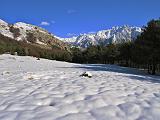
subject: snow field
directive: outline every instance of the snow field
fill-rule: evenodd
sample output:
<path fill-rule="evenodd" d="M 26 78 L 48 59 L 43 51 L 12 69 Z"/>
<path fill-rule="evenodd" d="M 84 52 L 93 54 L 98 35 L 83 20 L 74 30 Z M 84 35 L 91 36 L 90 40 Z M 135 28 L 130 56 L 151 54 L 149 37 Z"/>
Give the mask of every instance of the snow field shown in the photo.
<path fill-rule="evenodd" d="M 141 73 L 137 71 L 132 69 L 115 66 L 107 65 L 84 65 L 62 62 L 48 60 L 42 59 L 38 61 L 36 58 L 30 57 L 23 57 L 7 55 L 1 55 L 0 58 L 0 120 L 160 120 L 160 77 L 156 76 L 148 76 Z M 84 77 L 79 77 L 83 72 L 88 71 L 93 75 L 92 78 Z"/>

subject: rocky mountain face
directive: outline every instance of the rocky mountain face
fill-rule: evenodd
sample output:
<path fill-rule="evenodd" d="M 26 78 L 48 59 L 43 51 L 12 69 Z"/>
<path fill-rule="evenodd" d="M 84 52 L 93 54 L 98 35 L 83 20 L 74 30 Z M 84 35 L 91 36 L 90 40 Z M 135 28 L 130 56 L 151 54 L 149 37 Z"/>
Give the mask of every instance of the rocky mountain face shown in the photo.
<path fill-rule="evenodd" d="M 61 41 L 54 37 L 54 35 L 45 30 L 41 28 L 30 24 L 25 24 L 27 23 L 20 22 L 13 24 L 9 24 L 6 22 L 0 19 L 0 34 L 1 34 L 8 37 L 18 41 L 23 41 L 29 43 L 30 43 L 43 47 L 49 48 L 54 47 L 62 49 L 67 49 L 68 45 L 62 41 Z"/>
<path fill-rule="evenodd" d="M 76 37 L 68 38 L 59 38 L 58 36 L 58 40 L 59 39 L 66 42 L 67 43 L 69 43 L 75 46 L 76 46 L 80 47 L 85 48 L 91 45 L 97 45 L 101 44 L 105 45 L 113 43 L 122 43 L 134 40 L 136 39 L 138 35 L 140 35 L 142 31 L 140 27 L 132 27 L 125 25 L 124 26 L 118 27 L 112 27 L 111 29 L 99 31 L 97 33 L 87 34 L 82 34 Z"/>

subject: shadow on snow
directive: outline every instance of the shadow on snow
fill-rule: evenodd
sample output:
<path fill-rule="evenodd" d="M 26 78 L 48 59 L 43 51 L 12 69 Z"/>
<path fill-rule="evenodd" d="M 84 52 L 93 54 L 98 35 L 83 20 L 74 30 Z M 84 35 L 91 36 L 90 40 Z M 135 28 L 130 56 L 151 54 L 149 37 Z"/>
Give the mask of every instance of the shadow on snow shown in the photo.
<path fill-rule="evenodd" d="M 127 77 L 134 80 L 146 81 L 154 83 L 160 83 L 160 76 L 157 76 L 149 75 L 143 71 L 133 68 L 122 67 L 120 66 L 114 65 L 98 64 L 84 64 L 80 65 L 76 65 L 72 67 L 60 67 L 63 68 L 72 68 L 85 69 L 91 71 L 104 71 L 109 72 L 122 73 L 126 74 L 126 76 L 124 75 L 120 75 L 123 77 Z"/>

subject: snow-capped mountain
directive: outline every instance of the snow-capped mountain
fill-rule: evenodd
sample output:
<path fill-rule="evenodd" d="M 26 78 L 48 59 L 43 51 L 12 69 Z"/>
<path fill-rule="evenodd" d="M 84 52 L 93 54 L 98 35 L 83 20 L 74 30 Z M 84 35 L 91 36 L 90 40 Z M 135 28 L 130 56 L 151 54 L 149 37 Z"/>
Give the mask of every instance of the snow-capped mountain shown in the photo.
<path fill-rule="evenodd" d="M 24 41 L 28 43 L 32 43 L 45 46 L 53 45 L 64 49 L 66 48 L 67 44 L 54 37 L 54 35 L 50 33 L 46 30 L 34 25 L 29 24 L 21 22 L 16 23 L 14 24 L 10 24 L 0 19 L 0 34 L 18 41 Z"/>
<path fill-rule="evenodd" d="M 32 32 L 38 31 L 41 32 L 48 34 L 47 31 L 44 30 L 40 28 L 37 28 L 36 26 L 28 24 L 21 22 L 20 22 L 13 24 L 9 24 L 6 22 L 2 20 L 0 20 L 0 33 L 5 36 L 7 36 L 11 38 L 15 39 L 19 41 L 24 40 L 26 39 L 27 33 Z M 14 30 L 16 30 L 16 29 L 20 29 L 17 31 L 19 31 L 19 35 L 15 37 L 14 36 Z M 12 28 L 13 30 L 11 30 Z"/>
<path fill-rule="evenodd" d="M 21 22 L 20 22 L 13 24 L 9 24 L 6 22 L 0 19 L 0 34 L 9 37 L 18 41 L 34 42 L 35 43 L 42 45 L 46 45 L 51 44 L 53 45 L 58 44 L 58 46 L 60 46 L 64 48 L 66 47 L 66 43 L 65 45 L 64 42 L 76 46 L 80 47 L 85 48 L 91 45 L 97 45 L 101 44 L 106 45 L 112 43 L 121 43 L 134 40 L 137 36 L 141 34 L 142 31 L 140 27 L 131 27 L 126 25 L 119 27 L 113 27 L 110 29 L 106 30 L 102 30 L 95 33 L 81 34 L 78 36 L 70 38 L 63 38 L 55 36 L 47 31 L 41 28 L 34 25 L 28 24 Z M 31 37 L 35 40 L 30 41 L 29 37 Z"/>
<path fill-rule="evenodd" d="M 99 31 L 96 33 L 86 34 L 82 34 L 76 37 L 68 38 L 58 38 L 61 40 L 71 44 L 77 46 L 84 48 L 89 47 L 87 46 L 93 45 L 104 44 L 104 45 L 112 43 L 121 43 L 133 40 L 135 40 L 137 36 L 141 34 L 142 31 L 140 27 L 132 27 L 125 25 L 124 26 L 118 27 L 112 27 L 111 29 Z"/>

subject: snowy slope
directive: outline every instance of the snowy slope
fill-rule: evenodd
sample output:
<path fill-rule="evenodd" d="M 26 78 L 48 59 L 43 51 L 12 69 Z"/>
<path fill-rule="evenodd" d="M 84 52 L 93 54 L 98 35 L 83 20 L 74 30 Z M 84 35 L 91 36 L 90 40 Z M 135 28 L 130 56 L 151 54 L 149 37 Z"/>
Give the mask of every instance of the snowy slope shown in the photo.
<path fill-rule="evenodd" d="M 21 22 L 18 22 L 14 24 L 9 24 L 6 22 L 0 19 L 0 34 L 1 34 L 8 37 L 18 41 L 24 41 L 28 43 L 37 44 L 40 46 L 47 48 L 53 46 L 53 45 L 57 47 L 58 48 L 60 48 L 66 50 L 69 46 L 65 43 L 58 39 L 54 37 L 54 35 L 50 33 L 46 30 L 40 27 L 33 25 Z"/>
<path fill-rule="evenodd" d="M 7 22 L 4 21 L 0 19 L 0 34 L 1 34 L 8 37 L 18 40 L 18 41 L 22 41 L 26 39 L 27 33 L 28 32 L 33 32 L 38 31 L 43 33 L 48 34 L 48 32 L 44 30 L 43 29 L 30 24 L 25 23 L 21 22 L 16 23 L 12 25 L 7 23 Z M 13 26 L 13 28 L 18 28 L 20 31 L 20 36 L 19 36 L 16 38 L 14 38 L 14 36 L 12 32 L 10 31 L 10 27 Z"/>
<path fill-rule="evenodd" d="M 136 39 L 139 34 L 140 36 L 140 34 L 142 31 L 140 27 L 132 27 L 125 25 L 124 26 L 116 27 L 112 27 L 111 29 L 99 31 L 97 33 L 83 34 L 79 35 L 78 37 L 68 38 L 58 38 L 61 40 L 74 45 L 77 46 L 85 48 L 91 45 L 93 45 L 104 44 L 104 45 L 112 43 L 121 43 L 130 41 Z"/>
<path fill-rule="evenodd" d="M 37 61 L 36 58 L 30 57 L 22 57 L 7 55 L 0 55 L 0 120 L 159 120 L 160 116 L 160 77 L 144 76 L 139 72 L 133 69 L 125 68 L 116 66 L 106 65 L 84 65 L 61 62 L 42 59 Z M 92 78 L 79 77 L 85 71 L 89 71 L 93 76 Z"/>
<path fill-rule="evenodd" d="M 19 28 L 20 30 L 20 35 L 17 39 L 16 37 L 17 40 L 22 40 L 26 39 L 27 33 L 28 32 L 33 32 L 31 33 L 39 32 L 40 33 L 49 35 L 49 32 L 41 28 L 34 25 L 29 24 L 21 22 L 18 22 L 13 25 L 15 28 Z M 41 42 L 42 43 L 39 42 L 39 44 L 42 44 L 40 43 L 45 44 Z"/>
<path fill-rule="evenodd" d="M 10 32 L 9 28 L 9 24 L 6 22 L 0 19 L 0 34 L 1 34 L 8 37 L 13 38 L 13 33 Z"/>

